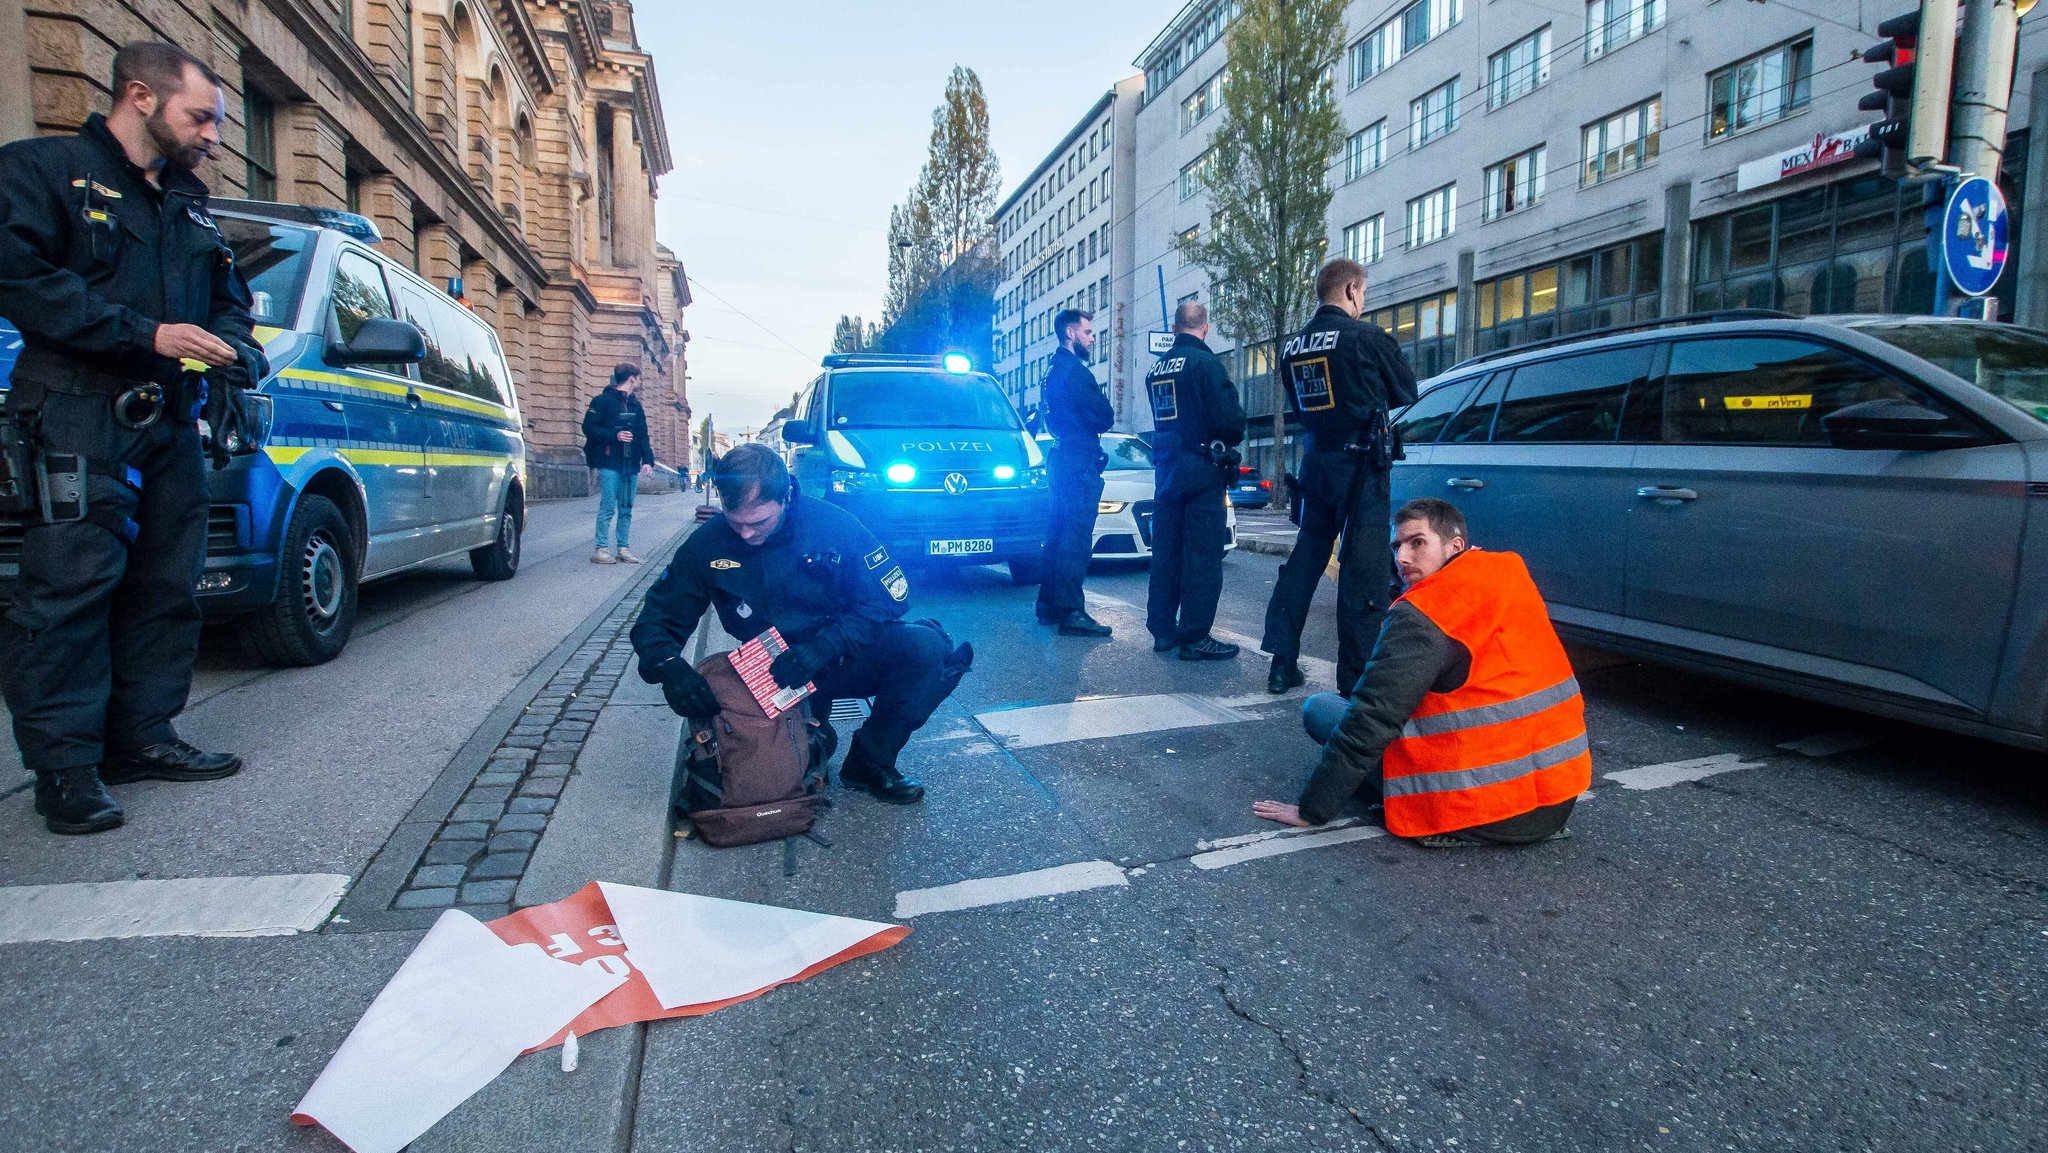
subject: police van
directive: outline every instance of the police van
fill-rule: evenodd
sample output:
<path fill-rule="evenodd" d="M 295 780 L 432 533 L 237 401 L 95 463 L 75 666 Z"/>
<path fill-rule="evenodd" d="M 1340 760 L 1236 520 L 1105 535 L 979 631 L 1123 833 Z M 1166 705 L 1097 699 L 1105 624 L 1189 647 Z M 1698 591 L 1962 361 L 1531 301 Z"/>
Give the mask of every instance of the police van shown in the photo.
<path fill-rule="evenodd" d="M 278 665 L 314 665 L 334 658 L 345 645 L 355 624 L 359 583 L 465 554 L 479 580 L 509 580 L 518 570 L 524 510 L 525 452 L 514 384 L 493 330 L 458 301 L 371 246 L 382 240 L 374 223 L 360 215 L 291 205 L 213 198 L 209 206 L 254 294 L 252 313 L 271 371 L 250 403 L 258 415 L 260 449 L 209 475 L 208 553 L 197 593 L 208 617 L 247 616 L 246 638 L 260 658 Z M 0 523 L 0 583 L 11 584 L 17 575 L 21 525 Z"/>
<path fill-rule="evenodd" d="M 899 560 L 957 564 L 1007 563 L 1017 581 L 1034 580 L 1049 513 L 1049 482 L 1044 455 L 992 377 L 973 370 L 969 358 L 956 352 L 937 357 L 852 353 L 825 356 L 822 373 L 801 392 L 792 417 L 781 430 L 800 489 L 851 511 Z"/>

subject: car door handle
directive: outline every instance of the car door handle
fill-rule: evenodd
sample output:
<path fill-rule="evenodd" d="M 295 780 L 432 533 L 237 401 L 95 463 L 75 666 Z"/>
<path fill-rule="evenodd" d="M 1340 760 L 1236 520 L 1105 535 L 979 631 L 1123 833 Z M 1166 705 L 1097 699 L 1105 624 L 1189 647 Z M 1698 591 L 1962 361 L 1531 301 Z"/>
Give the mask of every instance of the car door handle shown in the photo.
<path fill-rule="evenodd" d="M 1636 494 L 1639 498 L 1663 502 L 1689 502 L 1698 499 L 1698 493 L 1690 488 L 1659 486 L 1645 486 L 1637 489 Z"/>
<path fill-rule="evenodd" d="M 410 408 L 417 409 L 421 407 L 423 402 L 421 396 L 415 391 L 409 390 L 406 398 L 406 402 Z"/>
<path fill-rule="evenodd" d="M 1453 477 L 1446 481 L 1446 486 L 1450 488 L 1468 490 L 1476 490 L 1485 488 L 1486 482 L 1480 479 L 1474 478 Z"/>
<path fill-rule="evenodd" d="M 344 406 L 342 402 L 331 399 L 323 399 L 322 403 L 328 408 L 335 412 L 344 412 Z"/>

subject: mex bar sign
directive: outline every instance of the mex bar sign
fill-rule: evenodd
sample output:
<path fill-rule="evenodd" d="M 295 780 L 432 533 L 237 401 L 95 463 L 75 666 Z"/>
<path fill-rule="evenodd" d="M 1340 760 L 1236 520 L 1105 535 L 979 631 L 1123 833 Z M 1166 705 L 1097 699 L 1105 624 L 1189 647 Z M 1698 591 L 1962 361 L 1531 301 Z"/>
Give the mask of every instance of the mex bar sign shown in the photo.
<path fill-rule="evenodd" d="M 1815 135 L 1811 141 L 1797 148 L 1742 164 L 1737 171 L 1737 192 L 1746 191 L 1818 169 L 1854 159 L 1854 150 L 1857 144 L 1869 136 L 1871 126 L 1865 125 L 1839 133 Z"/>

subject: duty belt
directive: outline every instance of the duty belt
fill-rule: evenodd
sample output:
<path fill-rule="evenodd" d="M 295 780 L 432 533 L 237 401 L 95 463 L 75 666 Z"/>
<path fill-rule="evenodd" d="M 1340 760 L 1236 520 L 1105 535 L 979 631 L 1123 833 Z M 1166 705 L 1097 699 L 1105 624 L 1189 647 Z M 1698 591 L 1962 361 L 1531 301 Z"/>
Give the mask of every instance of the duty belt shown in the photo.
<path fill-rule="evenodd" d="M 91 366 L 71 357 L 45 349 L 25 347 L 20 354 L 13 371 L 16 380 L 27 379 L 42 386 L 45 391 L 81 395 L 116 397 L 129 390 L 153 385 L 161 389 L 161 383 L 145 378 L 114 374 Z"/>

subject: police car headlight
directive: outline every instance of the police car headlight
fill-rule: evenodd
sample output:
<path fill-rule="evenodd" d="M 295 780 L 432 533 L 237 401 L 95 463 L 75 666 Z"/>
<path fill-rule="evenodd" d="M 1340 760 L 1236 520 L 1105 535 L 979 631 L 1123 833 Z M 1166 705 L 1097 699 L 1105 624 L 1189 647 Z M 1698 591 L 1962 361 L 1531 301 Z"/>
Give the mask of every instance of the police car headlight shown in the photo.
<path fill-rule="evenodd" d="M 1016 469 L 1009 465 L 998 465 L 992 471 L 993 478 L 1000 481 L 1013 480 L 1016 476 Z"/>
<path fill-rule="evenodd" d="M 830 488 L 833 493 L 856 493 L 869 491 L 880 487 L 880 475 L 873 472 L 858 470 L 836 470 L 831 474 Z"/>
<path fill-rule="evenodd" d="M 1112 515 L 1122 513 L 1128 506 L 1128 502 L 1122 501 L 1103 500 L 1098 502 L 1098 515 Z"/>

